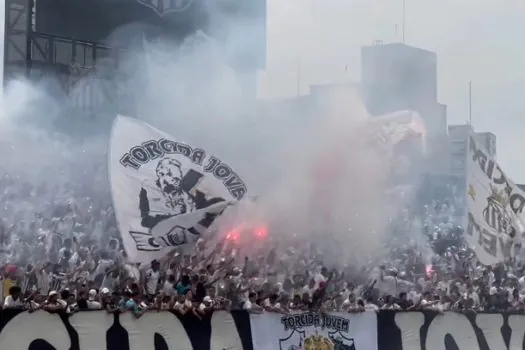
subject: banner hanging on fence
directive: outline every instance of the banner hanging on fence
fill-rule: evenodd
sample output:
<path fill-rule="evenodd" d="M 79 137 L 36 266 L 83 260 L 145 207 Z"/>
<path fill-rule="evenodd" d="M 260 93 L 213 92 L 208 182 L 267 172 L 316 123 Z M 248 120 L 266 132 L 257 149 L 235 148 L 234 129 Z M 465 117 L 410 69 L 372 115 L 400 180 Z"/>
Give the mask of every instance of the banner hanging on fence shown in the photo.
<path fill-rule="evenodd" d="M 46 311 L 37 311 L 32 313 L 25 311 L 0 309 L 0 349 L 25 350 L 29 349 L 36 350 L 63 349 L 78 350 L 93 349 L 146 350 L 192 349 L 201 350 L 228 349 L 254 350 L 250 345 L 249 318 L 247 312 L 233 312 L 215 311 L 212 315 L 208 314 L 199 319 L 189 315 L 181 316 L 171 312 L 146 312 L 138 319 L 130 313 L 112 314 L 104 311 L 82 312 L 67 315 L 63 313 L 50 313 Z M 33 330 L 22 337 L 19 332 L 21 326 Z"/>
<path fill-rule="evenodd" d="M 381 335 L 378 339 L 378 349 L 383 350 L 413 350 L 454 349 L 462 350 L 466 349 L 481 350 L 510 350 L 523 349 L 525 326 L 525 319 L 520 315 L 514 315 L 510 313 L 478 313 L 470 312 L 466 313 L 450 312 L 439 313 L 431 311 L 419 312 L 397 312 L 379 311 L 378 316 L 378 331 Z"/>
<path fill-rule="evenodd" d="M 342 313 L 327 313 L 306 312 L 286 315 L 267 313 L 250 316 L 251 322 L 252 340 L 254 349 L 262 350 L 318 349 L 365 350 L 377 350 L 377 316 L 375 312 L 366 312 L 358 314 Z"/>
<path fill-rule="evenodd" d="M 474 136 L 470 134 L 467 157 L 467 204 L 468 210 L 466 239 L 470 246 L 474 249 L 479 260 L 484 264 L 488 265 L 503 261 L 508 258 L 517 255 L 521 246 L 524 218 L 523 207 L 525 203 L 523 191 L 510 180 L 496 162 L 476 140 Z"/>
<path fill-rule="evenodd" d="M 155 258 L 159 258 L 174 247 L 184 246 L 195 241 L 229 205 L 237 202 L 243 198 L 247 191 L 246 185 L 233 169 L 206 150 L 191 146 L 141 121 L 128 117 L 118 116 L 113 127 L 110 145 L 109 158 L 110 180 L 116 216 L 128 258 L 133 262 L 149 262 Z"/>

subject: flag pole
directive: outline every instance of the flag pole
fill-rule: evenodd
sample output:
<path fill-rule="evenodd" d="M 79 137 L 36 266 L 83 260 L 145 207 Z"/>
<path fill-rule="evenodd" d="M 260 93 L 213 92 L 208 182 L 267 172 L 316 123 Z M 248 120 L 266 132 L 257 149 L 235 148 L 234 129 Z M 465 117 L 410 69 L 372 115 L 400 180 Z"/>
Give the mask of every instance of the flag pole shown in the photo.
<path fill-rule="evenodd" d="M 405 36 L 406 18 L 406 0 L 403 0 L 402 5 L 402 42 L 404 45 L 405 41 Z"/>
<path fill-rule="evenodd" d="M 297 61 L 297 69 L 296 86 L 296 92 L 297 96 L 300 96 L 301 90 L 301 63 L 299 59 Z"/>
<path fill-rule="evenodd" d="M 468 87 L 469 95 L 468 97 L 469 101 L 469 124 L 472 128 L 472 81 L 469 81 L 469 89 Z"/>

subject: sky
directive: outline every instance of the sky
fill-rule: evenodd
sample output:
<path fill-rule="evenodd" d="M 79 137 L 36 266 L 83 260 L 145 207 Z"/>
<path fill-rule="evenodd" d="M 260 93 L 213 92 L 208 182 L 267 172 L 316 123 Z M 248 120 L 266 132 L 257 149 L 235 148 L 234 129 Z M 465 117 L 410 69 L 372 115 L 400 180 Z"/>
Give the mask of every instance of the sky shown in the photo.
<path fill-rule="evenodd" d="M 497 135 L 497 157 L 501 166 L 515 182 L 525 183 L 525 156 L 521 150 L 525 148 L 525 98 L 525 43 L 522 35 L 525 31 L 525 0 L 494 1 L 490 0 L 406 0 L 405 23 L 405 44 L 436 52 L 438 56 L 438 102 L 448 105 L 448 124 L 462 124 L 468 120 L 468 82 L 472 80 L 472 112 L 474 130 L 480 132 L 490 131 Z M 360 80 L 360 48 L 377 40 L 389 43 L 402 41 L 403 0 L 268 0 L 267 59 L 267 70 L 261 73 L 259 80 L 259 95 L 264 98 L 274 98 L 294 96 L 297 92 L 297 78 L 300 70 L 301 94 L 307 94 L 309 85 Z"/>

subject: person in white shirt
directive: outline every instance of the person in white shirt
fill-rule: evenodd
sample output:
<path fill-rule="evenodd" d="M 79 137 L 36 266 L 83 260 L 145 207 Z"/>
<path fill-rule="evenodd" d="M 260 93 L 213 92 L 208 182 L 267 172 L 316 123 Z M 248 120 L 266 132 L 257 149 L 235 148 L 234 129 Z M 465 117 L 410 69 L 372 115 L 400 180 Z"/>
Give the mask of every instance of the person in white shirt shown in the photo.
<path fill-rule="evenodd" d="M 113 260 L 109 259 L 108 253 L 103 251 L 100 255 L 100 260 L 98 261 L 98 265 L 93 275 L 94 275 L 95 279 L 99 278 L 104 277 L 109 270 L 114 264 Z"/>
<path fill-rule="evenodd" d="M 417 289 L 413 289 L 411 290 L 410 290 L 407 296 L 408 300 L 410 300 L 411 301 L 413 305 L 418 305 L 421 301 L 422 297 L 421 293 L 416 290 Z"/>
<path fill-rule="evenodd" d="M 322 282 L 326 282 L 326 278 L 325 275 L 327 275 L 327 271 L 326 267 L 319 268 L 315 275 L 314 278 L 315 285 L 314 288 L 315 289 L 319 288 L 319 284 Z"/>
<path fill-rule="evenodd" d="M 467 299 L 472 299 L 473 307 L 477 307 L 480 305 L 480 301 L 478 293 L 476 292 L 472 286 L 469 286 L 464 294 L 464 298 Z"/>
<path fill-rule="evenodd" d="M 21 288 L 17 286 L 13 286 L 9 288 L 9 295 L 7 295 L 4 301 L 4 306 L 3 304 L 4 309 L 19 309 L 24 308 L 25 304 L 21 298 Z"/>
<path fill-rule="evenodd" d="M 66 302 L 65 301 L 58 298 L 58 293 L 53 290 L 48 293 L 48 298 L 45 302 L 43 308 L 46 310 L 50 311 L 67 310 L 68 307 Z"/>
<path fill-rule="evenodd" d="M 212 306 L 212 300 L 210 296 L 205 296 L 199 306 L 199 309 L 204 312 L 213 309 Z"/>
<path fill-rule="evenodd" d="M 88 309 L 93 310 L 99 310 L 103 307 L 102 306 L 100 302 L 96 300 L 97 294 L 96 290 L 92 289 L 91 289 L 88 294 L 88 298 L 87 303 Z"/>
<path fill-rule="evenodd" d="M 160 264 L 158 261 L 154 260 L 151 263 L 151 268 L 146 271 L 145 278 L 145 285 L 146 293 L 150 296 L 155 296 L 157 291 L 158 283 L 159 285 L 160 273 Z"/>
<path fill-rule="evenodd" d="M 349 294 L 348 297 L 343 300 L 341 307 L 342 310 L 349 310 L 357 307 L 356 300 L 355 296 L 353 294 Z"/>
<path fill-rule="evenodd" d="M 242 308 L 247 311 L 251 313 L 262 313 L 263 311 L 262 307 L 256 304 L 257 294 L 253 292 L 250 292 L 248 298 L 243 304 Z"/>
<path fill-rule="evenodd" d="M 372 297 L 368 297 L 364 307 L 365 309 L 365 311 L 379 311 L 379 307 L 375 304 L 373 303 L 373 299 Z"/>
<path fill-rule="evenodd" d="M 383 310 L 401 310 L 401 307 L 397 304 L 395 303 L 393 298 L 391 295 L 387 295 L 385 298 L 385 304 L 380 308 Z"/>
<path fill-rule="evenodd" d="M 169 275 L 168 275 L 164 283 L 163 289 L 162 290 L 163 294 L 172 297 L 176 295 L 175 285 L 176 282 L 175 275 L 171 274 Z"/>
<path fill-rule="evenodd" d="M 50 289 L 51 281 L 51 267 L 52 267 L 51 263 L 45 263 L 40 270 L 37 270 L 37 280 L 38 288 L 41 294 L 46 295 L 47 295 Z"/>
<path fill-rule="evenodd" d="M 179 293 L 176 297 L 176 299 L 173 307 L 175 310 L 182 311 L 185 309 L 185 299 L 184 295 L 180 294 Z"/>
<path fill-rule="evenodd" d="M 64 240 L 64 246 L 59 250 L 58 255 L 59 264 L 60 264 L 64 266 L 69 266 L 69 261 L 71 258 L 73 254 L 72 246 L 72 242 L 69 238 Z"/>
<path fill-rule="evenodd" d="M 434 305 L 433 310 L 442 313 L 450 310 L 451 304 L 450 298 L 447 296 L 443 296 L 438 303 Z"/>
<path fill-rule="evenodd" d="M 279 301 L 278 303 L 278 298 L 279 298 L 277 294 L 273 294 L 268 298 L 266 298 L 263 302 L 263 306 L 267 311 L 280 312 L 281 312 L 281 307 Z"/>
<path fill-rule="evenodd" d="M 301 292 L 301 294 L 307 293 L 311 298 L 313 294 L 313 293 L 316 289 L 316 282 L 313 278 L 309 280 L 309 284 L 306 286 L 304 286 Z"/>
<path fill-rule="evenodd" d="M 434 300 L 432 299 L 432 295 L 428 292 L 424 292 L 421 301 L 419 305 L 423 308 L 429 310 L 433 310 L 435 305 L 439 303 L 439 300 Z"/>
<path fill-rule="evenodd" d="M 351 285 L 349 286 L 347 282 L 344 282 L 341 290 L 340 293 L 339 293 L 343 300 L 346 300 L 352 293 L 354 289 L 353 285 Z"/>

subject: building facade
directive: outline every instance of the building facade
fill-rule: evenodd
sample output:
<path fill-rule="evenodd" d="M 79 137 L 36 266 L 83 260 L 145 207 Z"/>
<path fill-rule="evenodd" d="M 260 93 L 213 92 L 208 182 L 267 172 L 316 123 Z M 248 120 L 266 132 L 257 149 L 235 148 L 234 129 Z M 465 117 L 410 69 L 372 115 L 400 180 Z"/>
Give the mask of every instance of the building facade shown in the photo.
<path fill-rule="evenodd" d="M 473 135 L 479 147 L 483 148 L 491 157 L 496 158 L 497 152 L 497 139 L 495 134 L 488 132 L 475 132 L 470 124 L 464 124 L 462 125 L 452 125 L 448 127 L 449 134 L 450 156 L 450 173 L 455 176 L 466 178 L 467 172 L 466 164 L 468 149 L 468 145 L 469 135 Z"/>
<path fill-rule="evenodd" d="M 490 132 L 484 132 L 480 133 L 475 133 L 475 136 L 478 143 L 483 146 L 490 156 L 494 158 L 495 160 L 497 157 L 497 142 L 496 135 Z"/>
<path fill-rule="evenodd" d="M 362 48 L 362 59 L 361 80 L 363 96 L 368 109 L 372 115 L 380 115 L 401 110 L 410 110 L 417 111 L 424 120 L 430 137 L 446 135 L 447 129 L 446 106 L 437 102 L 437 55 L 429 51 L 399 43 L 391 44 L 376 44 Z"/>
<path fill-rule="evenodd" d="M 462 178 L 466 178 L 467 168 L 468 136 L 473 133 L 472 127 L 467 124 L 462 125 L 452 125 L 448 126 L 450 151 L 450 174 Z"/>
<path fill-rule="evenodd" d="M 402 110 L 409 110 L 416 111 L 424 121 L 427 132 L 427 151 L 432 161 L 424 166 L 430 173 L 445 173 L 448 169 L 447 114 L 446 105 L 440 104 L 437 98 L 437 55 L 433 52 L 399 43 L 385 44 L 377 43 L 362 48 L 361 90 L 367 108 L 372 115 L 380 115 Z"/>

